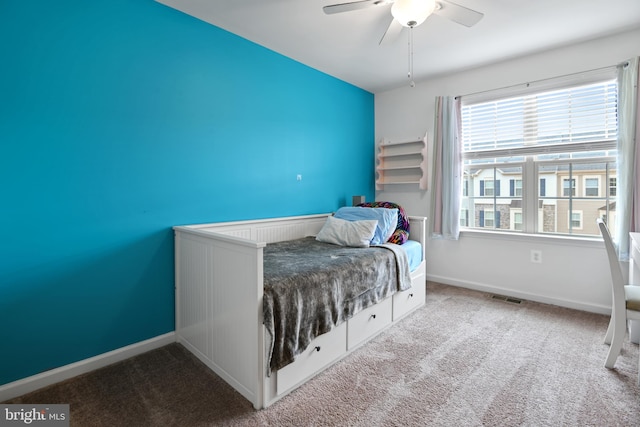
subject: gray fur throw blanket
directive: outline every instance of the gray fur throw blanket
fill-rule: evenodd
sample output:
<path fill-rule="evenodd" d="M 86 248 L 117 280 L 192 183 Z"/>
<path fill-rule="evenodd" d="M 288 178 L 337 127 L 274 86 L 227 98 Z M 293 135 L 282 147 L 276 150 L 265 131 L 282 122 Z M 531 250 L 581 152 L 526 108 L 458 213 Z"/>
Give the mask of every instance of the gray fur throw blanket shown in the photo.
<path fill-rule="evenodd" d="M 410 273 L 406 253 L 395 243 L 366 248 L 350 248 L 317 241 L 312 237 L 268 244 L 263 251 L 264 287 L 263 310 L 268 343 L 267 351 L 269 374 L 293 362 L 296 356 L 305 350 L 315 337 L 328 332 L 360 311 L 385 299 L 397 291 L 409 289 L 411 285 Z"/>

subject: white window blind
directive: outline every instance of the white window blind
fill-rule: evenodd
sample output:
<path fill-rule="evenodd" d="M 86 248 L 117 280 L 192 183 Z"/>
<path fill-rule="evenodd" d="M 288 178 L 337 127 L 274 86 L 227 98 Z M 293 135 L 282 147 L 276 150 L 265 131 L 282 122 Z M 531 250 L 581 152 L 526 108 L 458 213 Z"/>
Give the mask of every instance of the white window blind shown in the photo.
<path fill-rule="evenodd" d="M 556 90 L 541 92 L 465 105 L 464 98 L 462 104 L 462 144 L 463 156 L 468 159 L 474 159 L 516 156 L 545 153 L 558 153 L 614 149 L 617 132 L 617 83 L 616 79 Z"/>

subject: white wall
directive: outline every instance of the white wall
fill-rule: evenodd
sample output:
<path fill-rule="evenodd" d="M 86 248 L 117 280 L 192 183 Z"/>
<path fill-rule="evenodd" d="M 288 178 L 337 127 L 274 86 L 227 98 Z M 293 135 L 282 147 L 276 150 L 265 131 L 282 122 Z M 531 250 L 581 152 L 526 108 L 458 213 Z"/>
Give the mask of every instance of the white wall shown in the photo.
<path fill-rule="evenodd" d="M 610 310 L 610 278 L 603 244 L 599 241 L 577 241 L 563 238 L 514 236 L 498 237 L 479 232 L 463 232 L 459 241 L 429 240 L 427 247 L 427 273 L 430 280 L 591 311 L 606 313 Z M 403 139 L 429 135 L 429 165 L 432 158 L 432 144 L 434 101 L 436 95 L 463 95 L 610 66 L 640 54 L 640 28 L 620 34 L 569 46 L 417 83 L 415 88 L 404 87 L 375 95 L 376 141 L 382 138 Z M 429 216 L 431 192 L 408 187 L 400 187 L 377 192 L 376 199 L 394 201 L 403 205 L 409 214 Z M 531 249 L 542 250 L 542 263 L 538 264 L 530 262 Z"/>

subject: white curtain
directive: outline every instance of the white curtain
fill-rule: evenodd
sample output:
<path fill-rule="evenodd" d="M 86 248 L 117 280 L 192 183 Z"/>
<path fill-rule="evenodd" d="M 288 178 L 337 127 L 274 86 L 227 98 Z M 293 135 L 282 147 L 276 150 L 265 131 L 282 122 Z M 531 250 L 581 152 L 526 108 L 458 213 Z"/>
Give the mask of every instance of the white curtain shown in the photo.
<path fill-rule="evenodd" d="M 639 61 L 637 56 L 618 66 L 618 173 L 616 210 L 617 214 L 615 231 L 620 260 L 625 260 L 629 259 L 629 231 L 640 231 L 640 204 L 638 175 L 635 168 L 639 163 L 637 158 L 640 154 L 636 149 L 636 145 L 639 140 L 640 126 L 636 125 L 640 119 L 638 107 L 638 74 Z"/>
<path fill-rule="evenodd" d="M 434 132 L 434 163 L 433 167 L 431 212 L 432 238 L 459 239 L 460 193 L 462 176 L 461 149 L 459 142 L 460 128 L 460 100 L 449 96 L 444 97 L 436 97 Z"/>

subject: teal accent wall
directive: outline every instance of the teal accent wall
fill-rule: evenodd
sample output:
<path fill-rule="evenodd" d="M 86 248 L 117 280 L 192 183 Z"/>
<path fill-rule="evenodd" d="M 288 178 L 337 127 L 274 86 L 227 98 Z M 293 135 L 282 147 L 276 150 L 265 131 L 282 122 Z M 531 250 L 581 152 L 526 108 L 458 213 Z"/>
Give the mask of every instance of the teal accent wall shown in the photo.
<path fill-rule="evenodd" d="M 374 196 L 374 95 L 151 0 L 3 0 L 0 4 L 0 225 L 2 229 L 0 252 L 0 385 L 174 331 L 174 272 L 172 225 L 322 213 L 350 203 L 352 195 Z"/>

